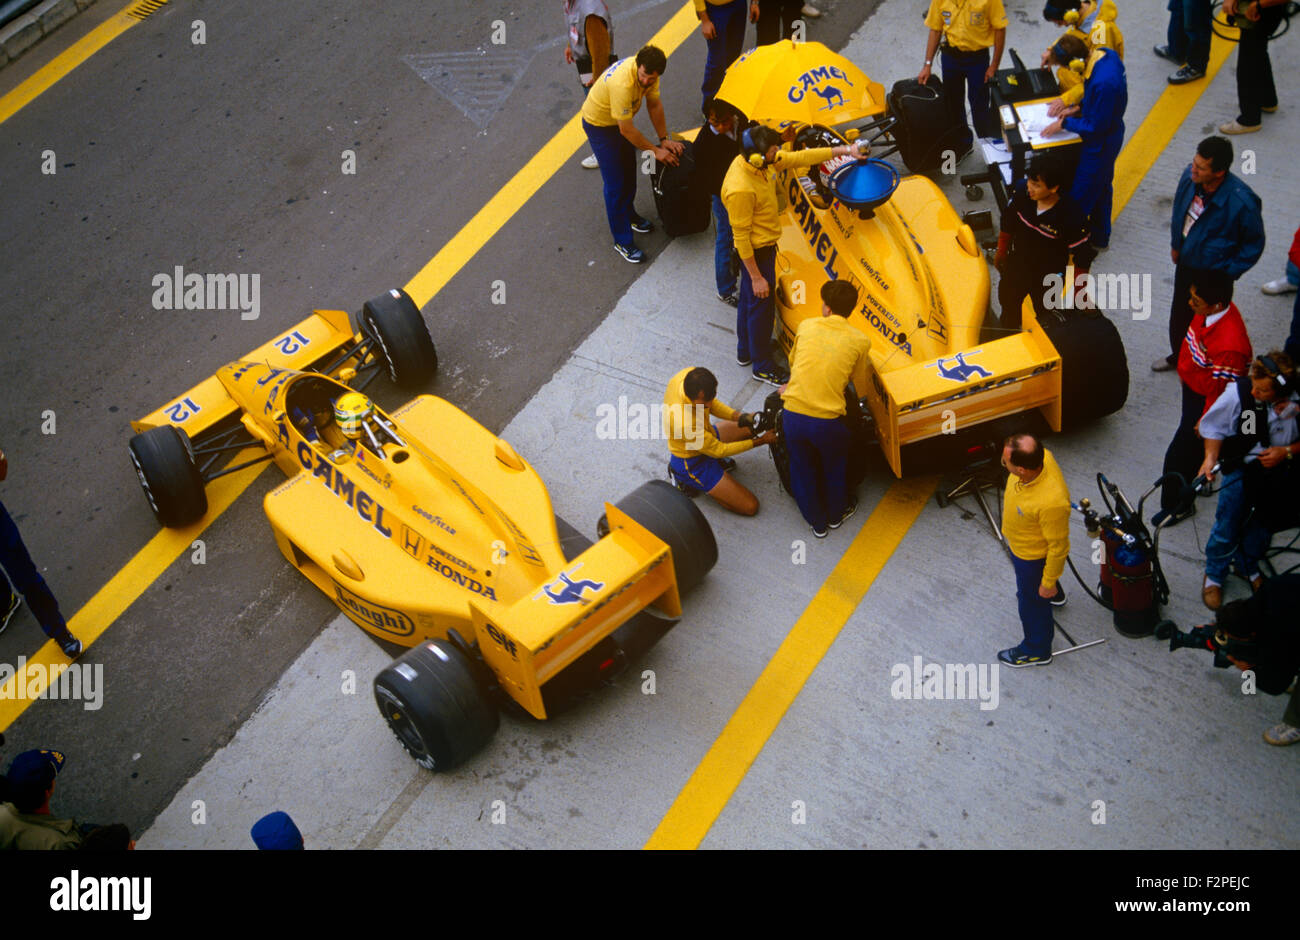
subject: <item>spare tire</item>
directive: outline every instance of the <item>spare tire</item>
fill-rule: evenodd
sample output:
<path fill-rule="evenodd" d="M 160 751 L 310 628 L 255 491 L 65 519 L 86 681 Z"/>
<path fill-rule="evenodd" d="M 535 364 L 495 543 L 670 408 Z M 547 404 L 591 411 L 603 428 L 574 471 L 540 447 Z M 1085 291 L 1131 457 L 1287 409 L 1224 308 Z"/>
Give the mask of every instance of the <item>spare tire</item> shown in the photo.
<path fill-rule="evenodd" d="M 365 303 L 359 318 L 359 331 L 376 345 L 375 354 L 385 366 L 394 384 L 408 388 L 423 386 L 433 379 L 437 370 L 437 358 L 436 349 L 419 309 L 405 292 L 399 289 L 393 289 Z"/>
<path fill-rule="evenodd" d="M 129 453 L 141 486 L 159 523 L 165 527 L 183 527 L 198 521 L 207 512 L 207 502 L 204 482 L 194 459 L 188 436 L 184 431 L 172 425 L 162 425 L 133 436 L 129 443 Z"/>
<path fill-rule="evenodd" d="M 464 652 L 446 640 L 427 640 L 396 659 L 376 676 L 374 683 L 375 698 L 381 714 L 401 744 L 420 765 L 432 771 L 449 770 L 459 765 L 484 747 L 494 734 L 499 724 L 499 713 Z"/>
<path fill-rule="evenodd" d="M 1101 313 L 1085 314 L 1074 312 L 1061 317 L 1045 317 L 1040 323 L 1062 359 L 1062 430 L 1073 429 L 1120 410 L 1126 402 L 1129 385 L 1129 374 L 1124 346 L 1115 325 Z"/>
<path fill-rule="evenodd" d="M 707 520 L 692 500 L 665 481 L 651 479 L 614 504 L 620 509 L 667 544 L 671 550 L 679 592 L 684 593 L 699 583 L 716 564 L 718 553 L 715 537 Z M 603 539 L 609 532 L 608 520 L 603 514 L 597 524 L 598 535 Z"/>

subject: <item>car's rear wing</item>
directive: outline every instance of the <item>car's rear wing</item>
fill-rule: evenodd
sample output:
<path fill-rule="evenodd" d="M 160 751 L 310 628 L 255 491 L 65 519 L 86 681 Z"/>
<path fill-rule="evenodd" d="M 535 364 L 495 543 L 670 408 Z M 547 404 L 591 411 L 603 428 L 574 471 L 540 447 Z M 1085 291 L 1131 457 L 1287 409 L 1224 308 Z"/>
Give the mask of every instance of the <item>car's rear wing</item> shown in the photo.
<path fill-rule="evenodd" d="M 951 434 L 997 418 L 1039 409 L 1053 430 L 1061 430 L 1062 363 L 1060 355 L 1035 319 L 1029 314 L 1024 331 L 956 353 L 881 374 L 884 415 L 875 415 L 881 448 L 895 474 L 901 476 L 901 451 L 904 446 L 946 434 Z"/>
<path fill-rule="evenodd" d="M 251 351 L 242 358 L 247 361 L 264 362 L 279 368 L 302 370 L 323 362 L 356 341 L 347 311 L 317 310 L 290 330 Z M 184 429 L 192 440 L 234 414 L 239 409 L 215 375 L 207 378 L 177 398 L 139 420 L 131 422 L 136 434 L 161 425 L 171 424 Z"/>
<path fill-rule="evenodd" d="M 470 602 L 471 614 L 479 648 L 504 690 L 539 720 L 546 717 L 542 688 L 624 623 L 653 603 L 666 617 L 681 617 L 680 596 L 669 546 L 614 505 L 606 503 L 605 510 L 611 531 L 536 589 L 491 617 L 482 607 Z"/>

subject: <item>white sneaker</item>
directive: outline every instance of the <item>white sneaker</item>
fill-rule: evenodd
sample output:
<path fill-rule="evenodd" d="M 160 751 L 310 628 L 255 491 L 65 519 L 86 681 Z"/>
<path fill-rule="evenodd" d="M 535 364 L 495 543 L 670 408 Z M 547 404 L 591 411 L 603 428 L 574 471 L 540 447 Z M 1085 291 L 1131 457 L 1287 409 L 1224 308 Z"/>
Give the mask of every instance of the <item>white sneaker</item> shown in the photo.
<path fill-rule="evenodd" d="M 802 6 L 801 14 L 806 17 L 811 18 L 818 18 L 822 15 L 821 11 L 810 3 L 807 3 Z"/>
<path fill-rule="evenodd" d="M 1264 294 L 1271 295 L 1283 295 L 1297 291 L 1297 285 L 1291 283 L 1285 278 L 1279 278 L 1262 285 L 1261 290 Z"/>
<path fill-rule="evenodd" d="M 589 169 L 598 169 L 599 165 L 598 160 L 595 154 L 592 154 L 582 160 L 581 163 L 582 167 Z"/>

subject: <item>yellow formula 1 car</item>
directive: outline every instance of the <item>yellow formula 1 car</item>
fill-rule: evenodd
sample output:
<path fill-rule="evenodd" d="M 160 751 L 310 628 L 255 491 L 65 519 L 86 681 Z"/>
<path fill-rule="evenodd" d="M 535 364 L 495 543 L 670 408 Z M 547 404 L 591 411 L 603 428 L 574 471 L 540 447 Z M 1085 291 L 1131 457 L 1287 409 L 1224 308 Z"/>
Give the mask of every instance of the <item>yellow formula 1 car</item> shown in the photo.
<path fill-rule="evenodd" d="M 374 690 L 380 711 L 405 748 L 424 767 L 440 770 L 456 766 L 482 747 L 498 727 L 497 697 L 503 694 L 539 720 L 610 676 L 665 633 L 680 615 L 680 594 L 702 579 L 718 559 L 710 525 L 690 500 L 662 481 L 650 481 L 604 511 L 594 545 L 556 517 L 542 479 L 508 444 L 445 400 L 422 394 L 387 415 L 357 393 L 383 367 L 398 385 L 425 385 L 436 371 L 436 351 L 419 311 L 406 294 L 396 289 L 365 304 L 354 333 L 347 312 L 321 310 L 136 423 L 129 449 L 139 481 L 161 525 L 193 525 L 207 512 L 205 482 L 236 468 L 215 469 L 223 457 L 252 444 L 282 468 L 289 479 L 266 496 L 264 506 L 281 552 L 353 621 L 380 639 L 412 648 L 375 677 Z"/>
<path fill-rule="evenodd" d="M 999 331 L 989 313 L 990 273 L 976 235 L 932 180 L 922 175 L 901 176 L 889 162 L 844 158 L 808 169 L 787 169 L 777 173 L 777 191 L 784 206 L 776 264 L 777 340 L 788 355 L 800 322 L 821 314 L 820 285 L 835 277 L 858 287 L 860 307 L 849 320 L 871 337 L 872 376 L 854 382 L 884 456 L 896 476 L 931 469 L 1027 420 L 1057 431 L 1115 412 L 1127 401 L 1128 365 L 1117 329 L 1098 311 L 1062 310 L 1040 319 L 1026 298 L 1020 331 Z M 902 114 L 890 114 L 884 89 L 844 58 L 817 43 L 793 44 L 787 40 L 749 53 L 729 69 L 718 96 L 753 118 L 781 130 L 797 130 L 794 147 L 837 146 L 852 138 L 870 141 L 879 157 L 893 152 L 904 137 L 915 144 L 919 131 L 899 126 Z M 772 451 L 785 482 L 780 446 Z"/>

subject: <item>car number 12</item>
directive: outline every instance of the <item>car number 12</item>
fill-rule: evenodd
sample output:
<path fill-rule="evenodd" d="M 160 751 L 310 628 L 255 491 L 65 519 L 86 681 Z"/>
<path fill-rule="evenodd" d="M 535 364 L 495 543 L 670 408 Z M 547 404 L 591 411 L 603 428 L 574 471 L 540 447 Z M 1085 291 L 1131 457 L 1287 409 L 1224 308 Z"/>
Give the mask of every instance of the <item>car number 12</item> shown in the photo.
<path fill-rule="evenodd" d="M 309 338 L 305 336 L 299 331 L 295 330 L 289 334 L 274 341 L 274 344 L 281 353 L 287 356 L 295 354 L 303 347 L 307 345 L 311 342 Z"/>
<path fill-rule="evenodd" d="M 175 403 L 166 407 L 164 411 L 170 421 L 175 424 L 181 424 L 200 411 L 201 407 L 190 398 L 186 397 Z"/>

